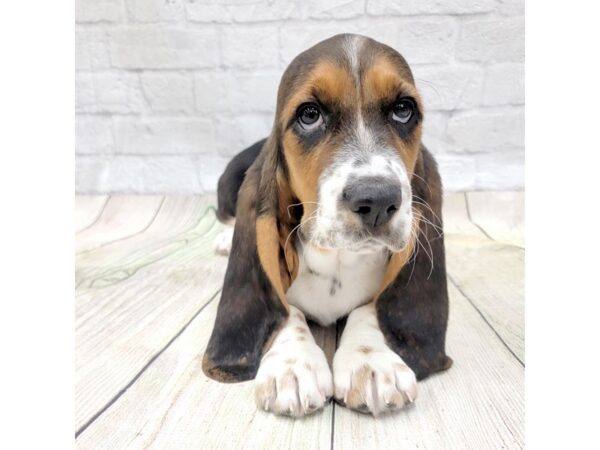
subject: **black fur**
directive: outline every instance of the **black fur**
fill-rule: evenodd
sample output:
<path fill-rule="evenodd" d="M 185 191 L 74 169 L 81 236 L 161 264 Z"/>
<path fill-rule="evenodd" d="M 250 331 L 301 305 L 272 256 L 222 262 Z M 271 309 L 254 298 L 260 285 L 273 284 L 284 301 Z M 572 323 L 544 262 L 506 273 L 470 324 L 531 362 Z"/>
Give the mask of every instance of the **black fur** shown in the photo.
<path fill-rule="evenodd" d="M 245 157 L 238 159 L 237 167 L 241 168 L 243 164 L 251 164 L 250 155 L 257 155 L 257 159 L 247 172 L 244 180 L 233 179 L 230 172 L 227 180 L 242 187 L 239 192 L 240 200 L 236 213 L 237 217 L 232 245 L 232 255 L 226 273 L 214 327 L 203 360 L 203 369 L 207 376 L 222 382 L 237 382 L 251 379 L 255 377 L 265 344 L 273 334 L 283 323 L 287 316 L 287 312 L 263 269 L 257 252 L 256 235 L 257 201 L 256 194 L 265 153 L 255 151 L 260 142 L 245 150 Z M 237 203 L 238 193 L 227 188 L 228 202 Z M 241 178 L 247 169 L 237 171 Z M 221 191 L 219 191 L 219 204 L 221 204 Z"/>
<path fill-rule="evenodd" d="M 452 361 L 445 353 L 445 340 L 449 308 L 445 262 L 444 238 L 441 232 L 443 225 L 441 218 L 442 196 L 441 182 L 435 161 L 427 149 L 422 146 L 421 155 L 412 181 L 413 197 L 416 202 L 428 204 L 432 210 L 421 208 L 421 212 L 426 220 L 436 225 L 437 229 L 421 220 L 419 238 L 424 248 L 420 248 L 416 255 L 401 271 L 395 280 L 381 295 L 377 301 L 377 315 L 379 324 L 388 344 L 405 362 L 415 373 L 419 380 L 439 371 L 445 370 L 452 365 Z"/>
<path fill-rule="evenodd" d="M 238 192 L 244 180 L 247 170 L 254 162 L 260 153 L 266 141 L 266 138 L 257 142 L 236 155 L 228 164 L 224 172 L 219 179 L 217 188 L 218 196 L 218 206 L 217 217 L 224 222 L 234 217 L 236 212 Z"/>

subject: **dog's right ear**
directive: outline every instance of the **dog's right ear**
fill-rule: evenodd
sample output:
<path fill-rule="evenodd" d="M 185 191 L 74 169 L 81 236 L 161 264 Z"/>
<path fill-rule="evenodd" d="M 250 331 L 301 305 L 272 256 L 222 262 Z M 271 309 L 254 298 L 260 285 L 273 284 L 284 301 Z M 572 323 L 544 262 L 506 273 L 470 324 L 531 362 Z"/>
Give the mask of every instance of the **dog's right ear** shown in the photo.
<path fill-rule="evenodd" d="M 254 378 L 263 353 L 279 328 L 287 318 L 289 310 L 285 294 L 297 270 L 297 257 L 292 244 L 285 240 L 293 225 L 287 210 L 292 201 L 280 163 L 280 155 L 277 140 L 273 133 L 266 142 L 260 154 L 248 171 L 239 192 L 236 213 L 236 222 L 230 256 L 214 327 L 203 360 L 203 369 L 206 375 L 220 382 L 237 382 Z"/>

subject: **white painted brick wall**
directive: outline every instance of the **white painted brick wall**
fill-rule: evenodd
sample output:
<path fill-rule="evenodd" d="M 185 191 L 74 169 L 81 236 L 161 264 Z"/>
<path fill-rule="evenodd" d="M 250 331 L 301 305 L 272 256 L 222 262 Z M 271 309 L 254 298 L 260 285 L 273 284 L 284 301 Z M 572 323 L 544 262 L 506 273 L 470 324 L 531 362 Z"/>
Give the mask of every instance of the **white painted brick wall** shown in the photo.
<path fill-rule="evenodd" d="M 447 190 L 523 188 L 524 172 L 524 0 L 163 0 L 76 0 L 76 187 L 78 192 L 196 193 L 214 190 L 220 173 L 232 155 L 267 134 L 272 126 L 278 80 L 289 61 L 308 46 L 337 33 L 352 32 L 368 35 L 399 50 L 409 61 L 426 104 L 424 141 L 437 158 Z"/>

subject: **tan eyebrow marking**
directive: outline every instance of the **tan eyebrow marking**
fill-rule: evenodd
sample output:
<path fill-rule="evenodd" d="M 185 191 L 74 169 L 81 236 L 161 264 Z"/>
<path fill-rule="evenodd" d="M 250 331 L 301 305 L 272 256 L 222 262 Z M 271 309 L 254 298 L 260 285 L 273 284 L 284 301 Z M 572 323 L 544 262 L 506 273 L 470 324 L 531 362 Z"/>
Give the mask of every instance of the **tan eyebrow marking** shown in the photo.
<path fill-rule="evenodd" d="M 419 94 L 416 88 L 410 81 L 403 77 L 396 65 L 385 56 L 380 56 L 369 68 L 365 74 L 363 82 L 363 95 L 366 103 L 379 103 L 384 99 L 389 101 L 393 101 L 399 91 L 415 99 L 418 108 L 422 111 L 422 102 Z"/>
<path fill-rule="evenodd" d="M 346 68 L 335 64 L 331 61 L 325 60 L 316 64 L 315 68 L 311 72 L 288 100 L 281 113 L 280 123 L 283 128 L 292 118 L 299 106 L 308 99 L 313 97 L 315 92 L 323 102 L 340 103 L 349 102 L 353 102 L 356 96 L 356 88 L 351 75 Z"/>

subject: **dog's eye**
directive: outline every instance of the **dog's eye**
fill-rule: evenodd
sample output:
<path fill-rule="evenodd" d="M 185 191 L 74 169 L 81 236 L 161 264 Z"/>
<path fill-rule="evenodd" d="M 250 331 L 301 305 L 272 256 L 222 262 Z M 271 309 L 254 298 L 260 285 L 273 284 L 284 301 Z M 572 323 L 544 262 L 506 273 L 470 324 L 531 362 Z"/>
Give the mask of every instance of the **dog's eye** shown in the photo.
<path fill-rule="evenodd" d="M 297 115 L 299 124 L 306 130 L 311 130 L 316 128 L 322 124 L 323 120 L 322 115 L 318 106 L 314 104 L 310 103 L 301 106 L 298 110 Z"/>
<path fill-rule="evenodd" d="M 392 109 L 392 119 L 396 121 L 404 124 L 408 122 L 412 116 L 415 108 L 414 101 L 408 98 L 403 98 L 396 103 Z"/>

